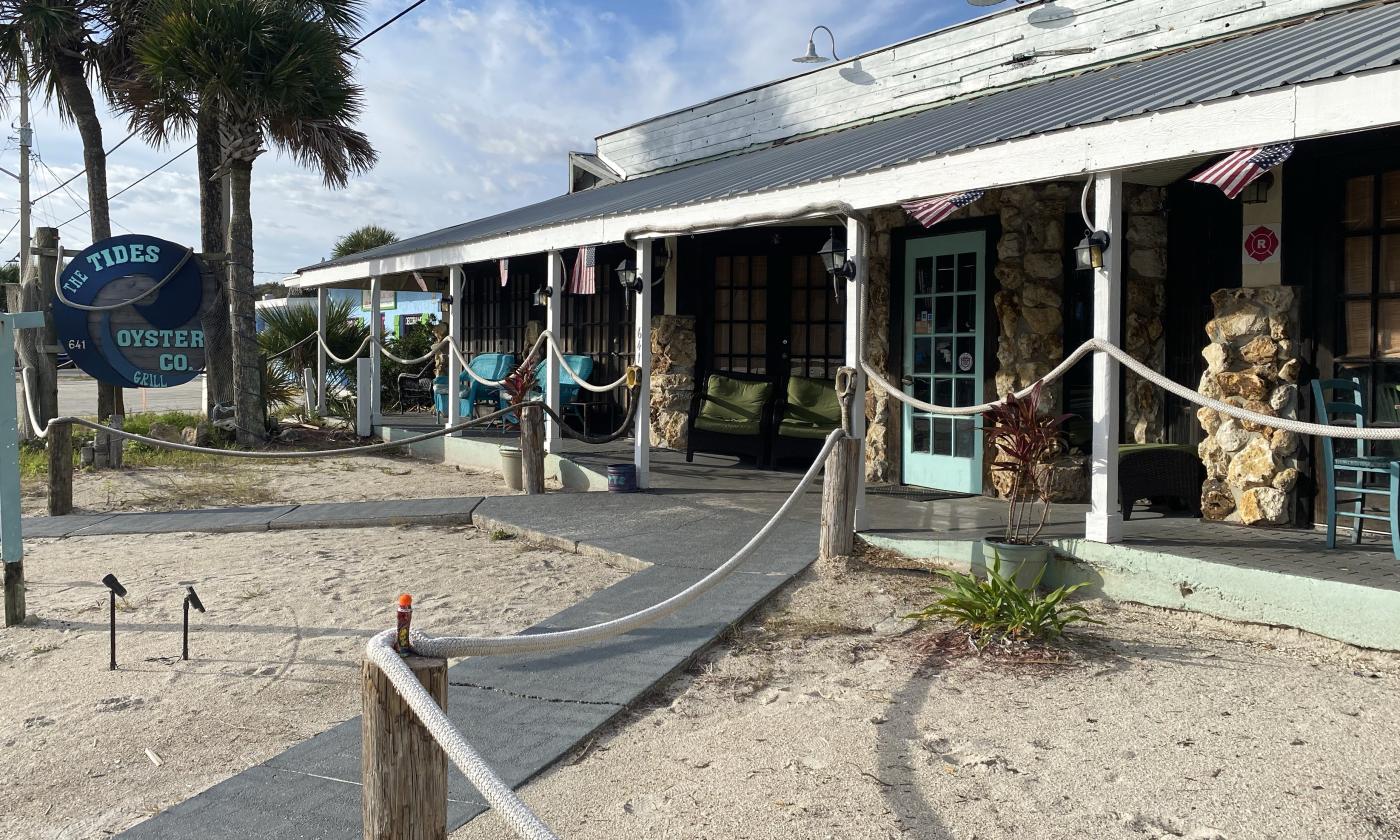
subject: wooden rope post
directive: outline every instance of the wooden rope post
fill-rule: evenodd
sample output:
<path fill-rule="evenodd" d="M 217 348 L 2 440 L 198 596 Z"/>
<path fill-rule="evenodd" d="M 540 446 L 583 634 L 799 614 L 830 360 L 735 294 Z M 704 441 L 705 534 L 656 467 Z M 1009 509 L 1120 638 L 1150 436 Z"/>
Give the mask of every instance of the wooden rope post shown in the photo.
<path fill-rule="evenodd" d="M 527 494 L 543 494 L 545 490 L 544 461 L 544 434 L 541 407 L 533 405 L 522 408 L 520 414 L 520 433 L 524 483 Z"/>
<path fill-rule="evenodd" d="M 837 396 L 841 406 L 842 426 L 847 435 L 836 443 L 826 460 L 823 482 L 819 555 L 825 559 L 851 555 L 854 548 L 854 521 L 859 472 L 861 440 L 851 437 L 857 375 L 853 368 L 843 367 L 838 370 L 836 381 Z"/>
<path fill-rule="evenodd" d="M 47 436 L 48 470 L 48 512 L 50 516 L 63 516 L 71 513 L 73 509 L 73 464 L 72 423 L 55 423 L 50 425 Z"/>
<path fill-rule="evenodd" d="M 364 840 L 446 840 L 448 758 L 382 670 L 367 658 L 362 662 L 362 811 Z M 403 660 L 441 707 L 447 707 L 447 661 L 441 658 L 409 656 Z"/>

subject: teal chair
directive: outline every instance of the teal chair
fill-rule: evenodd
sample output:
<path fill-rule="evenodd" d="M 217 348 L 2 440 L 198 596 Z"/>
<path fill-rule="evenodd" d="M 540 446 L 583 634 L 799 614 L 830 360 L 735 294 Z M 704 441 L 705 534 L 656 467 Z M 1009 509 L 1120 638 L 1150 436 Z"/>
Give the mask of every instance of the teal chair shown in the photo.
<path fill-rule="evenodd" d="M 463 418 L 470 418 L 478 402 L 490 403 L 498 394 L 499 388 L 483 385 L 464 372 L 459 375 L 459 415 Z M 515 362 L 514 354 L 485 353 L 477 355 L 470 360 L 469 366 L 475 374 L 489 380 L 499 380 L 509 373 Z M 448 403 L 447 388 L 447 375 L 435 377 L 433 388 L 434 396 L 434 408 L 439 416 L 446 416 Z"/>
<path fill-rule="evenodd" d="M 1356 454 L 1339 456 L 1334 451 L 1334 439 L 1323 436 L 1321 477 L 1326 483 L 1327 548 L 1336 548 L 1337 517 L 1353 518 L 1351 544 L 1360 543 L 1363 520 L 1387 521 L 1389 525 L 1393 553 L 1400 560 L 1400 473 L 1400 461 L 1386 455 L 1370 455 L 1370 441 L 1356 440 Z M 1349 379 L 1327 379 L 1312 381 L 1312 394 L 1319 421 L 1327 425 L 1334 425 L 1334 419 L 1344 419 L 1341 425 L 1364 427 L 1366 414 L 1364 386 L 1358 381 Z M 1365 501 L 1367 496 L 1386 496 L 1388 513 L 1365 509 Z M 1383 475 L 1388 477 L 1384 485 L 1368 487 L 1365 481 L 1367 475 Z M 1338 500 L 1338 493 L 1356 494 L 1349 498 Z M 1354 505 L 1354 510 L 1339 510 L 1339 505 Z M 1341 483 L 1344 473 L 1349 483 Z M 1325 398 L 1329 390 L 1333 399 Z"/>
<path fill-rule="evenodd" d="M 571 374 L 568 369 L 560 365 L 560 408 L 562 416 L 575 415 L 583 425 L 582 406 L 578 404 L 578 397 L 581 387 Z M 590 378 L 594 367 L 594 360 L 589 356 L 564 354 L 564 358 L 570 368 L 574 369 L 585 382 Z M 533 400 L 544 400 L 543 391 L 547 360 L 537 364 L 534 372 L 537 385 L 532 389 L 527 398 Z M 508 395 L 503 392 L 498 396 L 500 408 L 505 408 L 510 404 Z M 513 423 L 518 423 L 518 419 L 511 415 L 506 418 Z"/>

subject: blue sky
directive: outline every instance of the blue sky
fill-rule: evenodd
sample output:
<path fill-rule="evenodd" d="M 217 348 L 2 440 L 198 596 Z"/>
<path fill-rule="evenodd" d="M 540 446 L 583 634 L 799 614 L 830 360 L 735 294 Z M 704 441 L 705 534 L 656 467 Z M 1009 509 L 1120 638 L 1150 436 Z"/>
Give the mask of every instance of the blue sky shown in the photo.
<path fill-rule="evenodd" d="M 621 2 L 534 0 L 431 0 L 364 44 L 357 72 L 368 96 L 362 125 L 380 152 L 379 166 L 343 190 L 326 190 L 317 175 L 270 151 L 254 167 L 255 262 L 260 283 L 325 257 L 337 236 L 362 224 L 374 222 L 408 236 L 538 201 L 565 191 L 567 150 L 592 150 L 595 135 L 659 113 L 807 69 L 789 60 L 803 51 L 809 30 L 819 23 L 833 28 L 841 56 L 853 55 L 989 11 L 951 0 L 674 0 Z M 115 233 L 134 231 L 197 245 L 197 187 L 192 153 L 115 200 L 112 209 Z M 42 108 L 35 113 L 34 196 L 81 169 L 81 150 L 75 132 Z M 110 156 L 108 181 L 112 192 L 127 185 L 185 148 L 151 149 L 134 140 Z M 85 207 L 62 191 L 35 206 L 36 226 L 64 221 Z M 17 194 L 12 180 L 0 178 L 0 232 L 13 225 Z M 407 5 L 407 0 L 367 0 L 365 18 L 369 29 Z M 89 239 L 84 219 L 61 228 L 65 247 L 82 247 Z M 104 122 L 109 147 L 126 134 L 123 122 L 109 115 Z M 9 138 L 0 166 L 15 166 L 15 141 Z M 6 260 L 16 252 L 17 234 L 2 244 Z M 81 179 L 69 187 L 79 200 L 86 195 Z"/>

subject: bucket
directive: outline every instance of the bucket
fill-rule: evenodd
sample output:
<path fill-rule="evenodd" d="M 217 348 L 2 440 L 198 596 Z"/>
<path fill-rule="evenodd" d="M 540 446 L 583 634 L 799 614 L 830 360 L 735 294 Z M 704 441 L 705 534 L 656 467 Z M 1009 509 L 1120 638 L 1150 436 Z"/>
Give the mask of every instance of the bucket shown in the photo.
<path fill-rule="evenodd" d="M 636 471 L 635 465 L 630 463 L 616 464 L 607 466 L 608 492 L 620 492 L 624 493 L 637 492 Z"/>
<path fill-rule="evenodd" d="M 500 451 L 502 466 L 502 474 L 508 489 L 518 491 L 523 490 L 523 458 L 522 451 L 516 447 L 501 447 Z"/>

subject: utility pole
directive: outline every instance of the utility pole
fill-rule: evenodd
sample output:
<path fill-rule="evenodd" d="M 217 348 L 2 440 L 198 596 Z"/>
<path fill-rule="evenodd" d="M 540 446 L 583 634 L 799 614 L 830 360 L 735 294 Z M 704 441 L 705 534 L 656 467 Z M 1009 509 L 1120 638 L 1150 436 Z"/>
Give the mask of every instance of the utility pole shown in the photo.
<path fill-rule="evenodd" d="M 29 95 L 27 61 L 27 56 L 20 63 L 18 76 L 19 84 L 19 170 L 18 174 L 20 202 L 19 211 L 20 248 L 19 264 L 21 281 L 27 271 L 30 262 L 31 220 L 29 162 L 32 139 L 32 129 L 29 122 Z"/>

